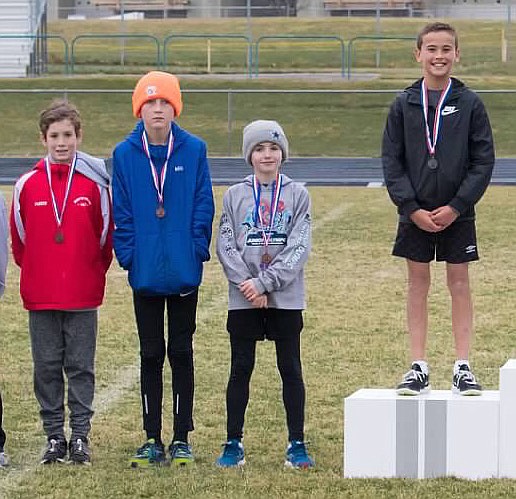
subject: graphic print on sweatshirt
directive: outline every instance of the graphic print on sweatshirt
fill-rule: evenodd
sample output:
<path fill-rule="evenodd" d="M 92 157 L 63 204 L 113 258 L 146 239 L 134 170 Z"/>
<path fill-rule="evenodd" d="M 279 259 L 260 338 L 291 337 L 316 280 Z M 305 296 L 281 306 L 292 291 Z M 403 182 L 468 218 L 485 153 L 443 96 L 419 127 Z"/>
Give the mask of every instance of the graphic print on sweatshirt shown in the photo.
<path fill-rule="evenodd" d="M 287 243 L 287 229 L 292 219 L 292 213 L 285 208 L 285 203 L 281 200 L 279 201 L 272 228 L 270 223 L 271 211 L 270 203 L 266 200 L 261 200 L 259 208 L 263 225 L 260 222 L 260 217 L 255 216 L 255 206 L 250 206 L 247 210 L 242 226 L 245 237 L 245 245 L 249 247 L 264 246 L 264 231 L 269 246 L 285 246 Z"/>

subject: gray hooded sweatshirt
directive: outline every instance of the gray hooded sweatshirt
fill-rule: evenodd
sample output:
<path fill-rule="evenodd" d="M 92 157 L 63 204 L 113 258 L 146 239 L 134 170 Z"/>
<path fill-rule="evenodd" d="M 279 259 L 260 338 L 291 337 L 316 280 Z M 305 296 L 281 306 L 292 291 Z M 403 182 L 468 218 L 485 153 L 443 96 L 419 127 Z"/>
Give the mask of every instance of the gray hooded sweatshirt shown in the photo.
<path fill-rule="evenodd" d="M 238 288 L 239 284 L 251 277 L 258 292 L 268 294 L 268 308 L 299 310 L 306 308 L 303 269 L 311 250 L 311 203 L 307 188 L 282 174 L 283 183 L 278 206 L 271 232 L 267 232 L 268 222 L 268 214 L 265 218 L 266 234 L 270 236 L 267 248 L 265 247 L 263 231 L 255 215 L 256 210 L 252 182 L 253 176 L 249 175 L 243 182 L 231 186 L 226 192 L 223 199 L 223 207 L 217 241 L 217 254 L 229 283 L 229 310 L 246 309 L 253 308 L 252 304 L 245 298 Z M 272 185 L 261 185 L 261 204 L 265 205 L 266 211 L 270 210 L 272 191 Z M 262 256 L 266 252 L 273 258 L 267 268 L 261 268 Z"/>

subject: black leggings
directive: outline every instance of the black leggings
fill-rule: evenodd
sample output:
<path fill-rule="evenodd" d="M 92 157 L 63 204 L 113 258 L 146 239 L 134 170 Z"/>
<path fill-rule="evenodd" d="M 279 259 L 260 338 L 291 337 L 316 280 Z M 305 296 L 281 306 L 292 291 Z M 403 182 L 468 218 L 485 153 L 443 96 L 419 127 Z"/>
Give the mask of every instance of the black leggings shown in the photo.
<path fill-rule="evenodd" d="M 174 440 L 186 441 L 188 432 L 194 430 L 193 421 L 194 372 L 192 340 L 196 325 L 197 291 L 183 297 L 178 295 L 162 296 L 145 296 L 134 293 L 133 297 L 140 345 L 141 369 L 140 367 L 142 404 L 144 428 L 148 437 L 161 442 L 163 383 L 163 368 L 166 353 L 172 370 L 172 382 L 174 429 Z M 165 303 L 167 308 L 168 324 L 168 345 L 165 349 L 164 326 Z"/>
<path fill-rule="evenodd" d="M 275 340 L 277 364 L 283 384 L 283 400 L 287 418 L 288 440 L 304 440 L 304 421 L 305 389 L 303 380 L 300 353 L 300 335 L 299 334 L 280 340 Z M 244 418 L 249 398 L 249 385 L 255 362 L 256 340 L 239 338 L 236 334 L 231 334 L 231 371 L 227 389 L 227 440 L 236 438 L 241 439 L 243 435 Z"/>
<path fill-rule="evenodd" d="M 0 393 L 0 450 L 3 450 L 5 443 L 6 439 L 6 435 L 5 432 L 2 427 L 3 415 L 3 407 L 1 395 Z"/>

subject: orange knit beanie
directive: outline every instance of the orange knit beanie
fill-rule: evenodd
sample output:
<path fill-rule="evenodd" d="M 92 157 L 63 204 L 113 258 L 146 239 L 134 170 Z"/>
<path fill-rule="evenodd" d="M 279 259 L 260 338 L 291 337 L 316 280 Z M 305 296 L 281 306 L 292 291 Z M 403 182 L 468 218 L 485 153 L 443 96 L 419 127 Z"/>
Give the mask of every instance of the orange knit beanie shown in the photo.
<path fill-rule="evenodd" d="M 165 72 L 157 71 L 151 71 L 142 77 L 136 84 L 132 97 L 133 113 L 135 117 L 140 118 L 141 108 L 146 102 L 155 99 L 163 99 L 167 101 L 173 106 L 176 118 L 180 115 L 182 110 L 182 100 L 179 82 L 176 76 Z"/>

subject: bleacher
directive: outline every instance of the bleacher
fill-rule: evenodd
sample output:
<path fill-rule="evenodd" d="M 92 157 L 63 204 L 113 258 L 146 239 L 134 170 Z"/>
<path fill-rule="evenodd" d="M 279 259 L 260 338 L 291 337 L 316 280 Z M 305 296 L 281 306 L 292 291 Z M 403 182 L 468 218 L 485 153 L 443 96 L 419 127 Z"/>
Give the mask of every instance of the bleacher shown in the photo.
<path fill-rule="evenodd" d="M 30 59 L 33 41 L 29 39 L 17 38 L 11 37 L 14 35 L 28 35 L 32 33 L 31 20 L 31 9 L 30 0 L 2 0 L 2 4 L 0 10 L 0 77 L 25 77 L 27 73 L 27 68 L 30 63 Z"/>
<path fill-rule="evenodd" d="M 425 8 L 424 0 L 324 0 L 324 9 L 332 16 L 374 16 L 379 8 L 382 16 L 408 16 L 412 15 L 414 11 L 419 11 Z"/>
<path fill-rule="evenodd" d="M 189 0 L 92 0 L 92 5 L 99 10 L 109 11 L 116 15 L 120 15 L 122 11 L 126 14 L 134 12 L 142 12 L 145 18 L 163 18 L 186 17 Z"/>

